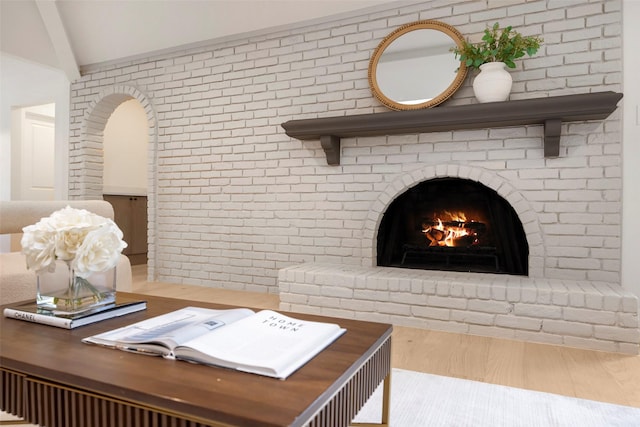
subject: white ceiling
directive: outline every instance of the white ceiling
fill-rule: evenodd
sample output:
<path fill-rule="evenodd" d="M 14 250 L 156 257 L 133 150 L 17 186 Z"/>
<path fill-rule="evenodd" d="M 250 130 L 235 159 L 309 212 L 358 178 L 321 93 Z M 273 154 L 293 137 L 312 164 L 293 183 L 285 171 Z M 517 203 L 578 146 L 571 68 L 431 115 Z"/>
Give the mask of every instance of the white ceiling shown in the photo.
<path fill-rule="evenodd" d="M 79 67 L 108 62 L 222 38 L 247 34 L 304 22 L 314 22 L 330 16 L 354 13 L 366 8 L 374 10 L 382 8 L 389 3 L 412 3 L 407 1 L 387 0 L 0 0 L 0 51 L 65 71 L 72 77 Z"/>

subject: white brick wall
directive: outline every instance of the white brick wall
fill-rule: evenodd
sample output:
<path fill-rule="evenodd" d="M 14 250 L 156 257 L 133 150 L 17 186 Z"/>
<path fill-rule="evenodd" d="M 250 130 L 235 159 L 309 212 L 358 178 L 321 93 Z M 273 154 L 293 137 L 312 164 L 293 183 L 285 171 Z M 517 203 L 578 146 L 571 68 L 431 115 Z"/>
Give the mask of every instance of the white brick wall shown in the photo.
<path fill-rule="evenodd" d="M 139 99 L 149 117 L 149 274 L 161 281 L 277 293 L 279 269 L 306 262 L 374 266 L 376 227 L 389 202 L 419 180 L 442 176 L 470 177 L 496 190 L 514 206 L 524 224 L 530 246 L 530 276 L 536 278 L 620 283 L 621 134 L 620 111 L 601 121 L 563 124 L 560 158 L 544 159 L 541 126 L 455 131 L 415 135 L 342 139 L 341 166 L 328 166 L 319 141 L 300 141 L 287 137 L 280 125 L 287 120 L 386 111 L 369 92 L 367 77 L 368 59 L 379 42 L 399 25 L 422 19 L 437 19 L 453 25 L 471 39 L 478 39 L 485 27 L 498 21 L 503 25 L 512 25 L 525 34 L 541 34 L 545 41 L 537 56 L 521 60 L 512 72 L 514 83 L 511 100 L 621 89 L 621 0 L 594 0 L 587 3 L 549 0 L 518 2 L 431 1 L 401 8 L 321 23 L 302 29 L 284 30 L 119 64 L 92 67 L 71 88 L 70 139 L 70 198 L 100 198 L 102 185 L 101 133 L 111 112 L 122 100 Z M 470 77 L 446 105 L 474 103 Z M 484 292 L 462 286 L 454 292 Z M 395 305 L 383 305 L 379 309 L 403 311 Z M 378 291 L 366 289 L 374 300 Z M 481 328 L 482 316 L 473 318 Z M 549 292 L 555 299 L 567 297 Z M 506 286 L 507 297 L 515 291 Z"/>

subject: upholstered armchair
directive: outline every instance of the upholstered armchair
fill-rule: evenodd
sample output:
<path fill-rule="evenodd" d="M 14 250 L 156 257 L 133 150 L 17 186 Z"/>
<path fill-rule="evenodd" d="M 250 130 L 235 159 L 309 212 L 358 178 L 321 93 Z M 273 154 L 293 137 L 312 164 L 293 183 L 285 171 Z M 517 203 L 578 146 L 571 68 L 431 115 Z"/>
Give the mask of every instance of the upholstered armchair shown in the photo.
<path fill-rule="evenodd" d="M 103 200 L 60 200 L 58 201 L 0 201 L 0 234 L 15 234 L 22 233 L 22 228 L 35 223 L 54 212 L 67 206 L 80 209 L 84 209 L 104 217 L 114 219 L 114 210 L 110 203 Z M 25 257 L 19 250 L 16 252 L 0 253 L 0 304 L 7 304 L 36 298 L 36 276 L 33 271 L 27 269 Z M 122 254 L 116 268 L 116 288 L 120 291 L 132 291 L 132 274 L 130 260 Z"/>

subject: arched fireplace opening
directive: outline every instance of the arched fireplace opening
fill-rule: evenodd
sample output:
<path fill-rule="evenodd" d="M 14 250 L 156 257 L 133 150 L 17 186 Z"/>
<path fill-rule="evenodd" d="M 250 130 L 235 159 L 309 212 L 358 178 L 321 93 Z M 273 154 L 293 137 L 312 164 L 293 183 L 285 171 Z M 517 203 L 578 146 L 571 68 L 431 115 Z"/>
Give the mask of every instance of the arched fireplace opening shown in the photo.
<path fill-rule="evenodd" d="M 383 216 L 378 232 L 377 249 L 377 265 L 419 269 L 528 275 L 528 245 L 522 224 L 512 206 L 495 191 L 475 181 L 456 178 L 440 178 L 422 182 L 408 190 L 393 201 Z"/>

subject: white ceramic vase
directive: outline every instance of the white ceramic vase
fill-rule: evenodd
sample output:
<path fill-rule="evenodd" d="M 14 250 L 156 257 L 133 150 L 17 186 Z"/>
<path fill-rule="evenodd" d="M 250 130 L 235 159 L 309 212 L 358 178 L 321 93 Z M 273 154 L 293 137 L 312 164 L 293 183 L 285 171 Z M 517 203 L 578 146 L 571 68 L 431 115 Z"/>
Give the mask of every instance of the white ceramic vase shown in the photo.
<path fill-rule="evenodd" d="M 502 62 L 488 62 L 480 66 L 480 72 L 475 78 L 473 82 L 473 88 L 475 96 L 479 102 L 483 103 L 490 102 L 506 101 L 508 99 L 512 85 L 512 78 L 510 74 L 505 68 L 506 64 Z"/>

